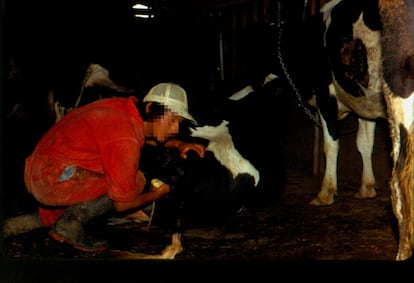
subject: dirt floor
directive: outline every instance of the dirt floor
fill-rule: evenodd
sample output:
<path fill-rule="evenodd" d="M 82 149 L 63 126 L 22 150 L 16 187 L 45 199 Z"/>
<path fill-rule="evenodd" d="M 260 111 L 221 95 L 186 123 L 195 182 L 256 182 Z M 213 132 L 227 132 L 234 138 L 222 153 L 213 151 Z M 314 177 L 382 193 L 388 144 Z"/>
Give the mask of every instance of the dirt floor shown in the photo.
<path fill-rule="evenodd" d="M 293 110 L 288 112 L 291 116 L 286 119 L 290 124 L 285 155 L 286 159 L 286 182 L 282 196 L 275 204 L 259 211 L 242 213 L 236 216 L 231 217 L 222 225 L 203 227 L 185 227 L 180 231 L 183 250 L 175 256 L 174 261 L 189 263 L 203 261 L 224 263 L 229 261 L 256 262 L 274 262 L 278 266 L 290 265 L 292 261 L 296 263 L 328 262 L 355 263 L 378 263 L 381 270 L 381 264 L 393 262 L 397 252 L 396 222 L 392 212 L 388 182 L 390 171 L 389 149 L 386 122 L 379 122 L 376 133 L 377 137 L 374 152 L 374 169 L 377 180 L 377 198 L 365 200 L 353 198 L 359 187 L 361 172 L 361 162 L 355 147 L 356 118 L 350 117 L 342 123 L 342 137 L 338 171 L 339 179 L 339 190 L 334 204 L 326 207 L 317 207 L 307 204 L 318 194 L 321 176 L 314 176 L 312 169 L 313 124 L 292 101 L 289 106 Z M 88 253 L 76 251 L 67 245 L 56 242 L 49 237 L 47 228 L 42 228 L 3 240 L 3 252 L 6 259 L 13 262 L 28 259 L 34 264 L 38 261 L 81 260 L 89 259 L 120 262 L 118 258 L 110 252 L 115 249 L 138 253 L 159 254 L 171 241 L 171 236 L 178 231 L 158 225 L 155 221 L 149 227 L 147 222 L 129 222 L 116 225 L 106 225 L 103 231 L 110 245 L 110 251 L 99 253 Z"/>

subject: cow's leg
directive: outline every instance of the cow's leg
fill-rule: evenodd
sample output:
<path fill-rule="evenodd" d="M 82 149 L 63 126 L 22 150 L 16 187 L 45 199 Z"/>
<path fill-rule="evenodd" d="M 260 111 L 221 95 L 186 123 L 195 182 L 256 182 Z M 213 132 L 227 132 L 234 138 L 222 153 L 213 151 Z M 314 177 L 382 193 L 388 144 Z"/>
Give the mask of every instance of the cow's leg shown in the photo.
<path fill-rule="evenodd" d="M 411 257 L 413 248 L 413 194 L 412 190 L 413 186 L 412 175 L 412 171 L 410 176 L 400 170 L 402 169 L 397 167 L 393 171 L 390 184 L 391 190 L 391 196 L 394 214 L 398 221 L 399 241 L 398 252 L 395 260 L 405 260 Z M 400 144 L 401 148 L 406 145 Z M 405 178 L 407 180 L 401 180 Z"/>
<path fill-rule="evenodd" d="M 373 171 L 372 162 L 372 155 L 374 143 L 376 122 L 363 119 L 359 118 L 358 120 L 359 124 L 356 141 L 358 151 L 361 155 L 363 166 L 361 185 L 359 192 L 355 196 L 358 198 L 373 198 L 376 196 L 375 183 L 375 179 Z"/>
<path fill-rule="evenodd" d="M 337 193 L 337 164 L 339 147 L 339 143 L 338 139 L 333 139 L 328 130 L 327 124 L 325 120 L 322 115 L 319 115 L 322 127 L 323 137 L 323 146 L 325 157 L 325 170 L 321 189 L 317 197 L 310 202 L 311 205 L 331 205 L 334 201 L 334 197 Z"/>
<path fill-rule="evenodd" d="M 393 211 L 398 221 L 399 245 L 396 260 L 406 260 L 413 254 L 413 233 L 414 209 L 413 205 L 414 175 L 414 92 L 414 18 L 414 5 L 412 0 L 380 0 L 379 4 L 381 19 L 383 26 L 381 47 L 383 55 L 384 77 L 382 86 L 387 106 L 388 119 L 391 132 L 393 166 L 390 183 Z"/>
<path fill-rule="evenodd" d="M 390 95 L 385 96 L 387 101 L 391 134 L 393 146 L 392 155 L 394 164 L 391 176 L 390 184 L 392 205 L 394 214 L 398 221 L 399 245 L 396 260 L 405 260 L 412 256 L 414 245 L 414 226 L 414 199 L 413 201 L 414 180 L 414 118 L 412 114 L 414 111 L 414 93 L 411 97 L 404 99 Z M 389 91 L 388 87 L 384 87 L 385 91 Z"/>

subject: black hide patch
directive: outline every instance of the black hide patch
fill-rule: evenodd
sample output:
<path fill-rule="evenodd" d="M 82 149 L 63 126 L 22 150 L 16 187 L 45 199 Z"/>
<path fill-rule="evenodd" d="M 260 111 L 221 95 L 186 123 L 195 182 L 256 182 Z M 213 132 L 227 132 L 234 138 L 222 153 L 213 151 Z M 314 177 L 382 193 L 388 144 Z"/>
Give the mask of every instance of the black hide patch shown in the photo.
<path fill-rule="evenodd" d="M 396 169 L 399 173 L 400 172 L 404 169 L 406 163 L 407 157 L 407 137 L 408 133 L 404 126 L 402 125 L 400 125 L 400 150 L 398 158 L 396 164 Z"/>

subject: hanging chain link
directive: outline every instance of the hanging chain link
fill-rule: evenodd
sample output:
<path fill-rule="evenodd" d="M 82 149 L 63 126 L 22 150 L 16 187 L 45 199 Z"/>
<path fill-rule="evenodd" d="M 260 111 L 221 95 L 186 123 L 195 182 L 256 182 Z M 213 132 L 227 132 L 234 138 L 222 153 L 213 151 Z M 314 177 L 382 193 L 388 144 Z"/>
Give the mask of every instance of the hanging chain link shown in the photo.
<path fill-rule="evenodd" d="M 277 56 L 282 70 L 286 79 L 293 90 L 297 99 L 298 106 L 303 109 L 306 115 L 314 122 L 316 126 L 321 127 L 319 116 L 313 114 L 311 110 L 307 107 L 303 101 L 302 97 L 299 92 L 299 91 L 288 72 L 282 56 L 281 48 L 282 36 L 283 32 L 282 30 L 281 7 L 281 1 L 278 1 L 277 16 L 278 37 Z"/>

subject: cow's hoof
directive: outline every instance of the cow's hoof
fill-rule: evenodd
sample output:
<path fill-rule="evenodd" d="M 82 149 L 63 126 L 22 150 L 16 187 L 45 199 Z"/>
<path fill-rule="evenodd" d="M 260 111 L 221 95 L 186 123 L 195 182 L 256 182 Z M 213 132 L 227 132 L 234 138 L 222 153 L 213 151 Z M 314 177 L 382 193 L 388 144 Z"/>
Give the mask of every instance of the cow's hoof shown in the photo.
<path fill-rule="evenodd" d="M 376 197 L 376 191 L 375 189 L 371 189 L 371 190 L 362 191 L 358 191 L 355 195 L 355 198 L 360 199 L 371 199 Z"/>
<path fill-rule="evenodd" d="M 318 197 L 314 199 L 310 202 L 311 205 L 320 206 L 324 206 L 333 204 L 334 200 L 333 197 L 329 197 L 323 198 Z"/>
<path fill-rule="evenodd" d="M 404 261 L 410 258 L 411 258 L 412 254 L 412 252 L 411 248 L 410 248 L 403 251 L 398 251 L 398 253 L 396 257 L 396 261 Z"/>

